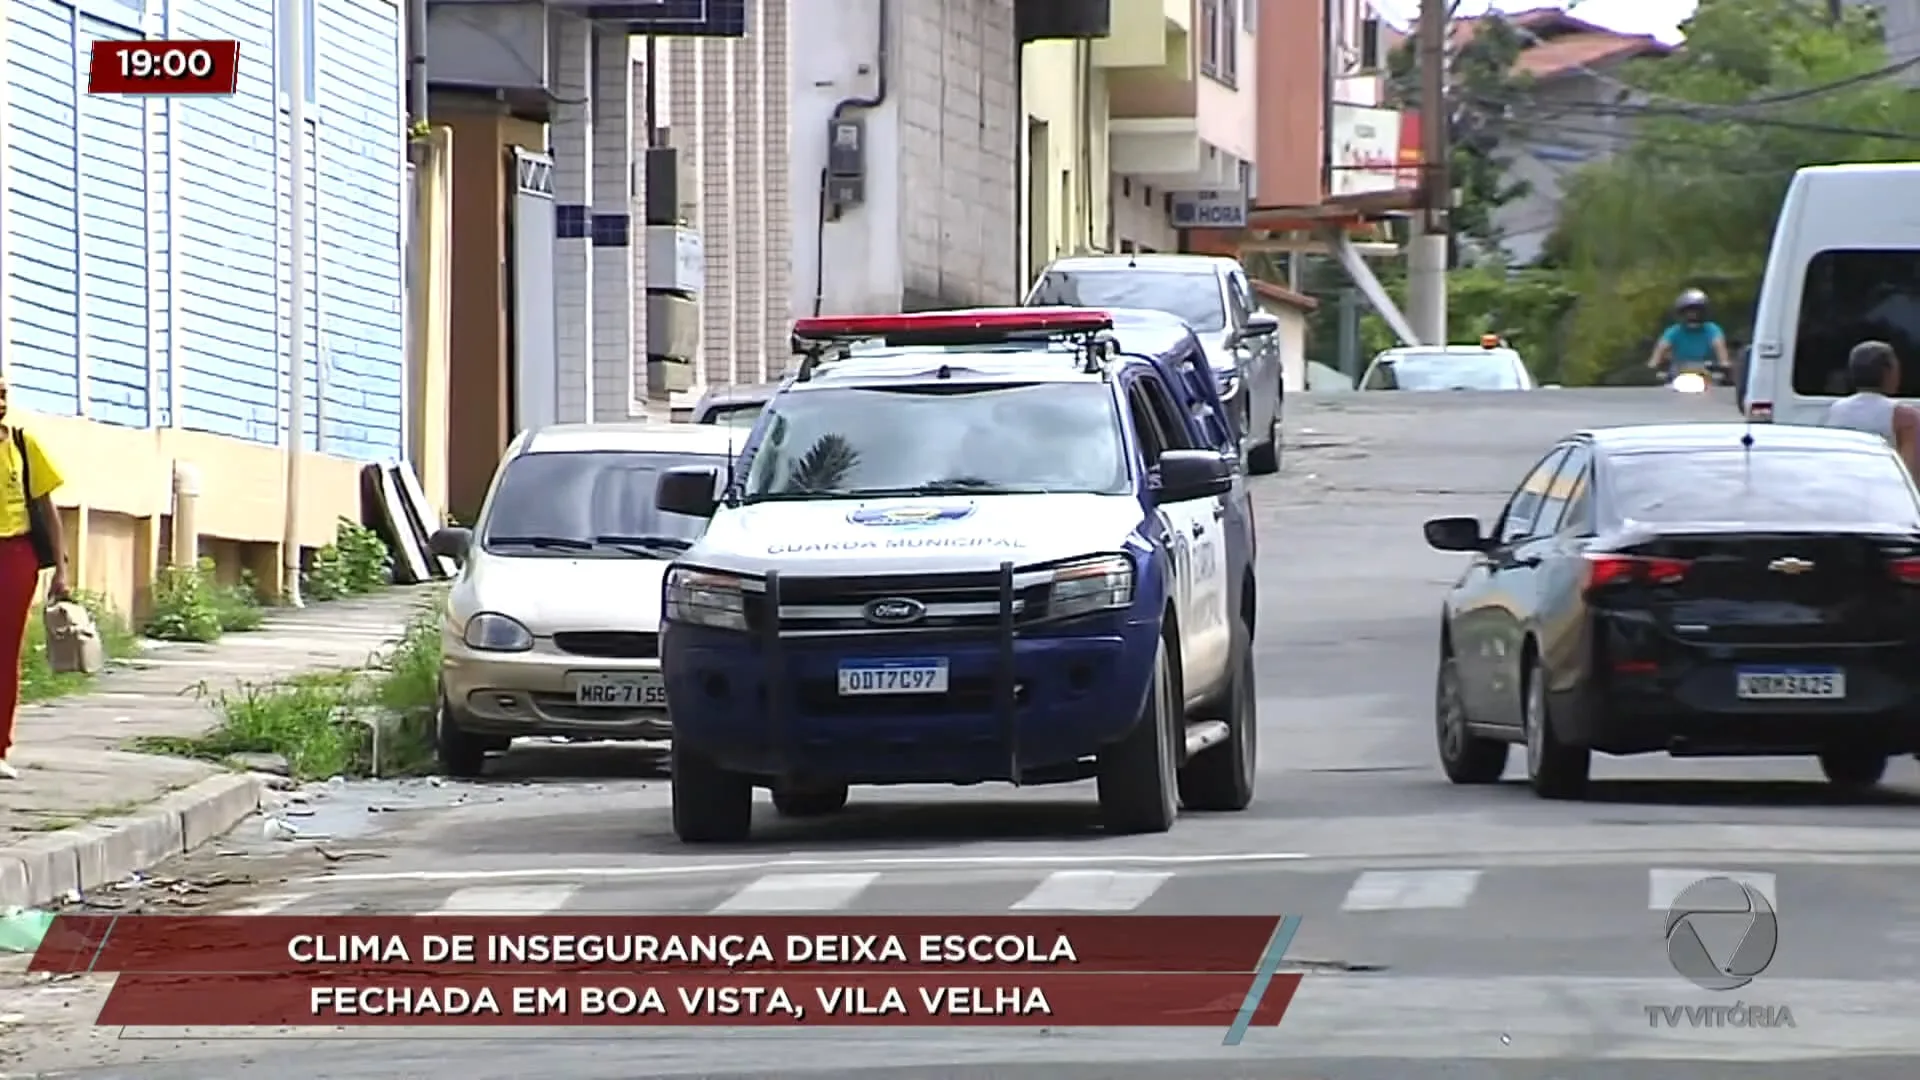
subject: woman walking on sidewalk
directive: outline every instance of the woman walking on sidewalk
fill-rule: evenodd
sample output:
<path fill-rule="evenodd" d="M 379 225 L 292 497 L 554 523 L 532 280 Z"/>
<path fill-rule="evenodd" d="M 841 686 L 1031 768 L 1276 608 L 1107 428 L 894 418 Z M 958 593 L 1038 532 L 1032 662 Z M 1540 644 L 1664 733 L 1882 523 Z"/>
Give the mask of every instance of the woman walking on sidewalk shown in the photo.
<path fill-rule="evenodd" d="M 32 434 L 8 422 L 8 388 L 0 379 L 0 497 L 0 780 L 17 779 L 19 774 L 9 760 L 18 705 L 26 628 L 42 570 L 52 569 L 48 592 L 50 599 L 65 599 L 69 593 L 62 527 L 49 495 L 62 484 L 62 478 Z"/>

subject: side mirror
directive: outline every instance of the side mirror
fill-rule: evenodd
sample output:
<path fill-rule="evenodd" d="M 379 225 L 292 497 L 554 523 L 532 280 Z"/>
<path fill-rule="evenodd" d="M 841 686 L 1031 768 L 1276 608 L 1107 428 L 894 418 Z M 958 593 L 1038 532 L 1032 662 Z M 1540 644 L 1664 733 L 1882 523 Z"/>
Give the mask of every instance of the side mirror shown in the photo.
<path fill-rule="evenodd" d="M 438 529 L 429 537 L 428 548 L 430 553 L 436 556 L 462 562 L 466 560 L 472 544 L 473 532 L 466 527 L 450 526 Z"/>
<path fill-rule="evenodd" d="M 703 518 L 712 517 L 718 508 L 717 490 L 720 480 L 719 470 L 703 466 L 682 466 L 670 469 L 661 476 L 657 483 L 655 496 L 657 508 L 665 512 Z"/>
<path fill-rule="evenodd" d="M 1246 322 L 1233 336 L 1233 344 L 1237 346 L 1251 340 L 1274 335 L 1281 325 L 1277 317 L 1267 312 L 1257 311 L 1249 314 Z"/>
<path fill-rule="evenodd" d="M 1226 494 L 1231 490 L 1235 465 L 1229 458 L 1215 451 L 1197 450 L 1169 450 L 1160 455 L 1158 466 L 1160 481 L 1157 498 L 1160 503 L 1181 502 Z"/>
<path fill-rule="evenodd" d="M 1471 517 L 1445 517 L 1428 520 L 1424 526 L 1424 533 L 1427 543 L 1436 550 L 1455 552 L 1484 552 L 1490 547 L 1490 540 L 1483 535 L 1478 519 Z"/>

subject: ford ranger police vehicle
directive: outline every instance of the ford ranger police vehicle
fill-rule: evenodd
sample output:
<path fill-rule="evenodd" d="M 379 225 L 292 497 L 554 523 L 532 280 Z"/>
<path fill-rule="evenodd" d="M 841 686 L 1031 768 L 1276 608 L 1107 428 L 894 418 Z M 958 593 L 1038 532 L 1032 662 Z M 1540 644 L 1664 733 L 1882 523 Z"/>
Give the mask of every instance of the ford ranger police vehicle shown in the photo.
<path fill-rule="evenodd" d="M 663 511 L 712 517 L 707 531 L 667 572 L 661 654 L 674 737 L 671 780 L 675 832 L 686 842 L 739 841 L 749 836 L 753 788 L 770 787 L 777 811 L 794 817 L 834 812 L 845 804 L 849 785 L 1008 782 L 1025 785 L 1096 779 L 1102 820 L 1112 833 L 1166 832 L 1179 809 L 1243 810 L 1253 798 L 1256 724 L 1251 645 L 1255 588 L 1249 543 L 1228 543 L 1229 533 L 1250 528 L 1240 469 L 1211 380 L 1150 351 L 1132 352 L 1107 312 L 1054 308 L 799 320 L 793 338 L 805 360 L 752 427 L 725 492 L 714 469 L 688 466 L 662 474 L 656 495 Z"/>

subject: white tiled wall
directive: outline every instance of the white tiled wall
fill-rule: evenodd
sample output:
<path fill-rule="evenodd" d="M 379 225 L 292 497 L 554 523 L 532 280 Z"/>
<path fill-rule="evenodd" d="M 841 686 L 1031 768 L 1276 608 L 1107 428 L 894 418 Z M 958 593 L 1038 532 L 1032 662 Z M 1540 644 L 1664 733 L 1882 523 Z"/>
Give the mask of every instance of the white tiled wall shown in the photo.
<path fill-rule="evenodd" d="M 587 22 L 573 17 L 556 16 L 553 40 L 556 102 L 550 130 L 553 145 L 555 200 L 558 205 L 593 205 L 593 128 L 588 106 L 570 103 L 586 100 L 590 83 L 592 33 Z M 563 422 L 586 421 L 590 416 L 593 346 L 594 251 L 590 237 L 556 240 L 555 264 L 558 336 L 558 418 Z"/>
<path fill-rule="evenodd" d="M 594 33 L 593 186 L 591 208 L 596 217 L 628 220 L 627 243 L 644 245 L 644 231 L 631 228 L 633 210 L 633 131 L 629 116 L 633 110 L 633 84 L 629 41 L 623 33 Z M 592 266 L 591 419 L 600 422 L 627 420 L 631 414 L 634 359 L 634 314 L 636 295 L 632 263 L 616 245 L 600 246 L 596 238 Z M 637 302 L 644 308 L 644 277 Z"/>

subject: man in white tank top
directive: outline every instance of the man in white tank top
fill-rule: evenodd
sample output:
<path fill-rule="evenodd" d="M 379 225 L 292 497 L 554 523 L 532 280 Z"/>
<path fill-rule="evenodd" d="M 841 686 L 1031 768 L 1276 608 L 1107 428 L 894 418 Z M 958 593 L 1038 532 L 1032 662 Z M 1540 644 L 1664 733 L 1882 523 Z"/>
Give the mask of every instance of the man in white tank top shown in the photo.
<path fill-rule="evenodd" d="M 1830 408 L 1824 426 L 1857 430 L 1882 437 L 1895 449 L 1912 474 L 1920 478 L 1920 459 L 1916 459 L 1916 447 L 1920 445 L 1920 409 L 1894 400 L 1901 383 L 1899 361 L 1891 346 L 1882 341 L 1865 341 L 1855 346 L 1848 358 L 1848 374 L 1854 393 L 1835 402 Z"/>

